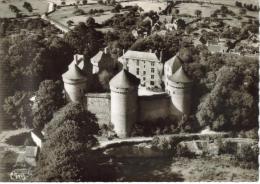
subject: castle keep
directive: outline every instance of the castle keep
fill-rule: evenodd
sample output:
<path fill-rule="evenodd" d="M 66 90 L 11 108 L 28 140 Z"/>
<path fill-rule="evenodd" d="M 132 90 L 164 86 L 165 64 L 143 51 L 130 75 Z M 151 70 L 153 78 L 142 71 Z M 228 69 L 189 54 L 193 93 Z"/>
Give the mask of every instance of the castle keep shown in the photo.
<path fill-rule="evenodd" d="M 110 89 L 110 93 L 86 93 L 86 87 L 87 79 L 85 73 L 79 66 L 80 63 L 74 60 L 69 66 L 67 72 L 62 75 L 67 99 L 71 101 L 83 103 L 88 110 L 97 116 L 99 124 L 107 124 L 112 123 L 115 131 L 119 137 L 127 137 L 130 135 L 133 124 L 137 122 L 147 122 L 161 118 L 179 118 L 184 114 L 189 114 L 191 103 L 191 96 L 192 82 L 185 73 L 182 67 L 182 63 L 185 58 L 178 54 L 163 64 L 159 61 L 160 74 L 164 72 L 164 75 L 157 75 L 160 76 L 159 80 L 163 81 L 165 86 L 165 92 L 157 92 L 147 91 L 144 87 L 151 86 L 151 77 L 149 80 L 148 85 L 141 86 L 142 81 L 145 81 L 136 72 L 138 68 L 145 71 L 142 67 L 132 66 L 136 70 L 132 70 L 130 66 L 123 69 L 111 79 L 109 83 Z M 133 59 L 130 57 L 127 58 L 128 66 L 135 65 L 137 61 L 135 54 Z M 155 61 L 149 61 L 149 57 L 138 61 L 144 63 L 150 67 L 155 66 L 151 64 Z M 154 75 L 154 73 L 150 73 L 146 75 Z M 142 52 L 138 52 L 140 57 Z M 121 56 L 121 62 L 123 61 Z"/>

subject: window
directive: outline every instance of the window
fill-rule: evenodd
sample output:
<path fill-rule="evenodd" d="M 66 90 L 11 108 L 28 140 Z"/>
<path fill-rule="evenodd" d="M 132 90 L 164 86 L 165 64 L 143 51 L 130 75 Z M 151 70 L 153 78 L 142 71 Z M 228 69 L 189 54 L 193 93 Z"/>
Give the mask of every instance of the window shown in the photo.
<path fill-rule="evenodd" d="M 139 68 L 137 68 L 136 74 L 139 75 Z"/>
<path fill-rule="evenodd" d="M 146 71 L 143 71 L 143 75 L 147 74 L 146 73 Z"/>
<path fill-rule="evenodd" d="M 154 68 L 151 68 L 151 72 L 154 73 Z"/>
<path fill-rule="evenodd" d="M 150 81 L 150 85 L 154 85 L 154 81 Z"/>
<path fill-rule="evenodd" d="M 136 61 L 137 65 L 138 67 L 139 65 L 139 60 Z"/>
<path fill-rule="evenodd" d="M 145 79 L 147 78 L 143 77 L 143 81 L 147 80 Z"/>
<path fill-rule="evenodd" d="M 154 79 L 154 75 L 151 75 L 151 79 Z"/>
<path fill-rule="evenodd" d="M 151 66 L 154 66 L 154 62 L 153 63 L 152 61 Z"/>

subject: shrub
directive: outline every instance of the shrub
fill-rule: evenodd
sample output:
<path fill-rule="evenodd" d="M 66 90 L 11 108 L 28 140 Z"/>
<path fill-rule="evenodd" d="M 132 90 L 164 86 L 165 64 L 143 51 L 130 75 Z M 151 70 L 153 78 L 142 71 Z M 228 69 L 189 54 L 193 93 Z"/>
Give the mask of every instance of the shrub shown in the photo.
<path fill-rule="evenodd" d="M 84 10 L 80 9 L 77 9 L 72 13 L 77 16 L 84 15 L 86 14 Z"/>

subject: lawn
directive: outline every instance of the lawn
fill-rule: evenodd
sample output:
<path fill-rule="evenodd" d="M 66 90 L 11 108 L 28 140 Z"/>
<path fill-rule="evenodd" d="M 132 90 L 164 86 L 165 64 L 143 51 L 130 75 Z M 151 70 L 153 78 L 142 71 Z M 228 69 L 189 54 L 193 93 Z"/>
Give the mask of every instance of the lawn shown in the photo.
<path fill-rule="evenodd" d="M 160 9 L 162 10 L 166 8 L 166 2 L 161 2 L 149 0 L 141 0 L 137 1 L 123 2 L 121 4 L 123 7 L 128 6 L 133 6 L 137 5 L 143 9 L 145 11 L 143 12 L 148 12 L 152 10 L 155 11 L 160 11 Z"/>
<path fill-rule="evenodd" d="M 72 20 L 75 24 L 76 25 L 80 22 L 86 22 L 87 18 L 91 15 L 85 14 L 87 15 L 83 15 L 77 16 L 72 13 L 75 11 L 75 7 L 73 6 L 69 6 L 67 7 L 63 7 L 59 9 L 50 15 L 50 17 L 56 20 L 61 23 L 61 24 L 66 25 L 68 20 Z M 103 9 L 105 12 L 101 14 L 97 14 L 93 16 L 93 17 L 97 23 L 101 23 L 106 20 L 112 17 L 114 14 L 109 11 L 114 8 L 112 6 L 108 6 L 97 4 L 87 4 L 89 5 L 79 6 L 80 9 L 84 10 L 85 13 L 88 13 L 90 9 L 95 9 L 100 10 L 98 9 Z"/>
<path fill-rule="evenodd" d="M 174 182 L 178 181 L 193 182 L 210 182 L 214 181 L 217 182 L 224 181 L 228 182 L 235 181 L 239 182 L 246 181 L 250 182 L 258 180 L 258 169 L 246 169 L 239 166 L 234 165 L 230 159 L 232 157 L 225 155 L 220 155 L 222 156 L 194 158 L 194 159 L 180 157 L 171 159 L 163 158 L 127 158 L 118 160 L 121 164 L 122 177 L 121 180 L 124 181 L 156 181 L 167 182 L 171 181 Z"/>
<path fill-rule="evenodd" d="M 0 3 L 0 18 L 10 18 L 15 17 L 15 14 L 9 10 L 9 5 L 11 4 L 17 6 L 18 9 L 22 11 L 20 12 L 24 15 L 31 15 L 42 14 L 45 12 L 46 12 L 48 5 L 47 0 L 1 0 Z M 28 2 L 32 5 L 33 9 L 33 11 L 34 12 L 30 13 L 24 8 L 23 7 L 24 2 Z"/>

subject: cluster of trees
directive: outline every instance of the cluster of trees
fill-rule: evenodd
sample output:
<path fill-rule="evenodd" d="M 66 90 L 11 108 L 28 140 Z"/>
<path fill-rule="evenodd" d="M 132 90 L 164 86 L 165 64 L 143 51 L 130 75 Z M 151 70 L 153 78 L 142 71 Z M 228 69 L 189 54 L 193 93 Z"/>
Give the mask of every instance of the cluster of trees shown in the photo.
<path fill-rule="evenodd" d="M 39 161 L 33 177 L 33 181 L 80 181 L 78 182 L 87 181 L 116 181 L 116 168 L 102 152 L 93 150 L 91 149 L 99 144 L 95 137 L 98 133 L 99 129 L 96 117 L 92 114 L 84 109 L 81 104 L 74 103 L 70 103 L 60 110 L 55 116 L 47 125 L 45 129 L 46 135 L 46 140 L 41 151 Z"/>
<path fill-rule="evenodd" d="M 7 19 L 1 19 L 1 29 L 3 37 L 0 42 L 0 49 L 1 63 L 0 61 L 1 84 L 3 91 L 1 91 L 1 104 L 4 104 L 0 111 L 4 110 L 10 119 L 4 123 L 11 124 L 15 127 L 37 127 L 32 118 L 37 116 L 31 111 L 32 105 L 30 99 L 38 88 L 41 82 L 47 79 L 58 80 L 61 78 L 61 74 L 67 70 L 67 65 L 71 62 L 73 55 L 73 51 L 69 45 L 61 38 L 54 36 L 58 31 L 45 22 L 37 19 L 35 19 L 24 21 L 19 21 Z M 43 100 L 42 105 L 49 102 Z M 51 34 L 52 36 L 48 38 L 47 34 Z M 21 31 L 18 29 L 25 29 L 25 31 Z M 44 98 L 49 95 L 45 94 Z M 55 31 L 51 33 L 51 29 Z M 50 33 L 45 33 L 50 31 Z"/>
<path fill-rule="evenodd" d="M 0 37 L 5 37 L 14 34 L 19 34 L 23 33 L 23 30 L 27 30 L 35 34 L 41 35 L 44 37 L 50 37 L 59 33 L 59 30 L 46 21 L 43 20 L 39 18 L 29 19 L 21 20 L 4 18 L 0 18 Z"/>
<path fill-rule="evenodd" d="M 258 11 L 258 9 L 257 5 L 250 4 L 244 3 L 244 4 L 241 2 L 236 1 L 235 4 L 237 7 L 243 8 L 243 7 L 251 11 Z"/>
<path fill-rule="evenodd" d="M 23 7 L 29 11 L 30 12 L 34 11 L 33 10 L 33 9 L 30 3 L 26 2 L 24 2 Z"/>
<path fill-rule="evenodd" d="M 166 134 L 188 133 L 193 133 L 199 130 L 200 130 L 200 126 L 195 116 L 193 115 L 183 115 L 179 120 L 175 118 L 158 118 L 157 120 L 146 122 L 148 121 L 140 122 L 134 124 L 131 134 L 131 136 L 152 136 Z"/>
<path fill-rule="evenodd" d="M 15 13 L 15 14 L 17 18 L 21 17 L 21 13 L 20 15 L 21 10 L 14 5 L 10 4 L 9 7 L 10 11 L 14 13 Z"/>
<path fill-rule="evenodd" d="M 195 57 L 192 62 L 184 63 L 184 69 L 189 76 L 194 80 L 195 85 L 193 91 L 193 113 L 196 117 L 201 128 L 209 126 L 214 130 L 221 131 L 232 131 L 237 132 L 250 130 L 258 127 L 257 119 L 258 113 L 258 97 L 257 93 L 258 89 L 257 83 L 258 79 L 257 72 L 258 64 L 257 59 L 250 58 L 244 58 L 230 57 L 219 54 L 211 54 L 202 48 L 197 48 L 201 51 L 197 51 L 192 52 L 193 57 Z"/>

